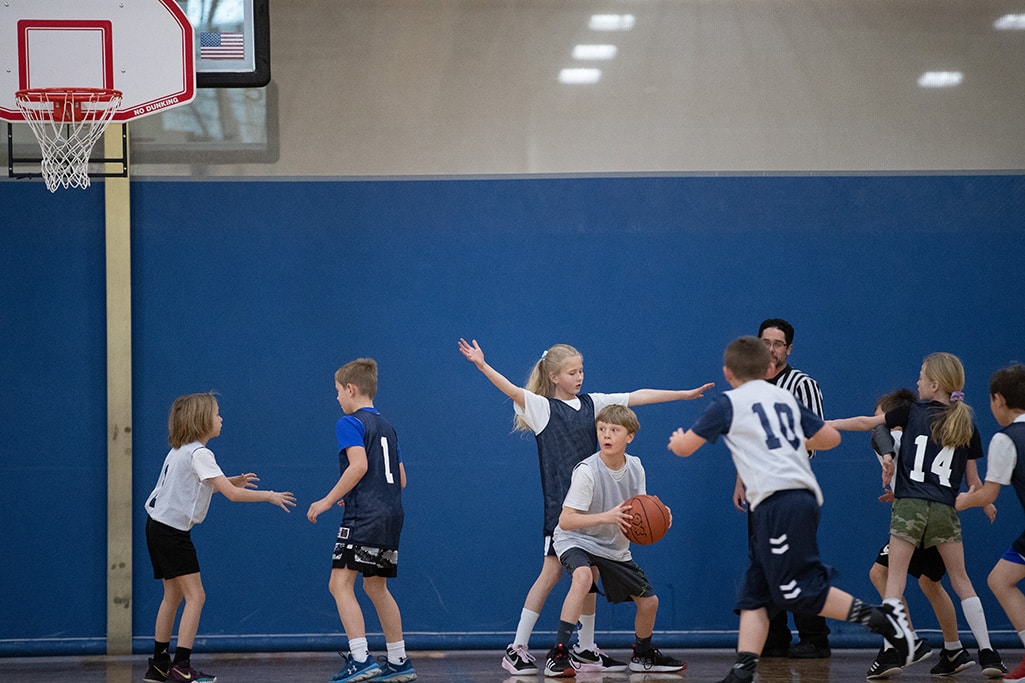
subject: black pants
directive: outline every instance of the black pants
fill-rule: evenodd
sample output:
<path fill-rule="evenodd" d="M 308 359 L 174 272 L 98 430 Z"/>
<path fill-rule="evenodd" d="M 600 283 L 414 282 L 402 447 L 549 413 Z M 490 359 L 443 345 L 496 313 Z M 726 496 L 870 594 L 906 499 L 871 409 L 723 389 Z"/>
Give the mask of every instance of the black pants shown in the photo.
<path fill-rule="evenodd" d="M 800 641 L 810 642 L 820 647 L 829 647 L 828 637 L 830 630 L 823 616 L 801 613 L 794 613 L 794 620 Z M 791 642 L 791 634 L 788 623 L 788 612 L 780 611 L 770 619 L 769 633 L 764 648 L 766 650 L 786 650 Z"/>

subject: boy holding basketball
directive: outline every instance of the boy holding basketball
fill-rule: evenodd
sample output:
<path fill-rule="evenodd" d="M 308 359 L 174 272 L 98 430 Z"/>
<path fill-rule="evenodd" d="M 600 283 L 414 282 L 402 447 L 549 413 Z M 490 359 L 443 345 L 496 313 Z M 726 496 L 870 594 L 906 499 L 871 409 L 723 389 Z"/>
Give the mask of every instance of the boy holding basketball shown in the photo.
<path fill-rule="evenodd" d="M 568 644 L 582 610 L 585 599 L 600 574 L 606 598 L 613 603 L 633 600 L 637 607 L 635 622 L 636 639 L 629 667 L 632 672 L 670 672 L 684 669 L 686 664 L 663 654 L 653 647 L 651 640 L 659 601 L 643 572 L 632 560 L 629 542 L 623 532 L 630 527 L 630 506 L 623 503 L 631 497 L 646 493 L 645 473 L 639 458 L 626 453 L 626 447 L 633 439 L 639 426 L 636 414 L 625 405 L 614 404 L 605 407 L 595 416 L 599 451 L 576 465 L 553 538 L 554 547 L 561 563 L 571 575 L 572 583 L 562 607 L 556 643 L 547 655 L 544 675 L 550 677 L 572 677 L 577 672 L 570 659 Z"/>
<path fill-rule="evenodd" d="M 751 513 L 750 562 L 739 595 L 740 626 L 736 662 L 722 683 L 750 683 L 768 634 L 770 613 L 783 609 L 860 623 L 889 640 L 896 647 L 902 663 L 910 665 L 914 651 L 914 638 L 899 600 L 886 601 L 880 606 L 869 605 L 830 585 L 830 573 L 819 559 L 816 536 L 823 494 L 810 467 L 807 451 L 831 449 L 840 443 L 840 434 L 786 391 L 764 380 L 770 363 L 769 350 L 760 339 L 750 336 L 734 340 L 725 350 L 723 372 L 732 389 L 717 397 L 688 432 L 678 428 L 672 435 L 667 447 L 676 455 L 687 458 L 707 442 L 724 435 L 739 475 L 745 486 Z"/>
<path fill-rule="evenodd" d="M 371 358 L 359 358 L 344 365 L 335 372 L 337 400 L 345 415 L 336 424 L 341 476 L 328 495 L 310 505 L 307 516 L 314 524 L 320 515 L 338 504 L 344 505 L 344 513 L 334 550 L 329 586 L 348 640 L 349 651 L 344 668 L 330 679 L 336 683 L 355 683 L 359 681 L 396 682 L 414 681 L 417 676 L 406 655 L 399 607 L 387 587 L 387 579 L 397 576 L 398 548 L 404 517 L 401 494 L 406 482 L 405 470 L 401 460 L 395 430 L 373 406 L 378 384 L 377 363 Z M 363 588 L 373 604 L 385 635 L 387 656 L 379 663 L 370 657 L 363 614 L 355 592 L 356 577 L 363 574 Z"/>

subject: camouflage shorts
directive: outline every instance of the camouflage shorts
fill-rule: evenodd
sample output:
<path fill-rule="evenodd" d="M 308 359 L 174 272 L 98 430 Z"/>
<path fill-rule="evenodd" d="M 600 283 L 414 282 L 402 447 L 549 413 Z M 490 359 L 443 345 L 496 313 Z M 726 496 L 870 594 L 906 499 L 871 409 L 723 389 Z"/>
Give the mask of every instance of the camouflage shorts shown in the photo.
<path fill-rule="evenodd" d="M 939 502 L 910 498 L 902 498 L 894 501 L 891 517 L 890 530 L 891 535 L 909 542 L 918 547 L 927 548 L 946 543 L 962 543 L 962 538 L 960 521 L 956 510 L 952 507 Z"/>

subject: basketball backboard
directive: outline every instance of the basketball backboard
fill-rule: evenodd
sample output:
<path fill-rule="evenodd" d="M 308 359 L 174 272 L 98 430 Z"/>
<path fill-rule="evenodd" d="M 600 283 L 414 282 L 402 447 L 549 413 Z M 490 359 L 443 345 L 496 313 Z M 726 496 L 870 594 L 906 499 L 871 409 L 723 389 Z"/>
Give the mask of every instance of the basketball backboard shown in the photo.
<path fill-rule="evenodd" d="M 124 122 L 190 102 L 195 96 L 195 61 L 193 28 L 176 0 L 5 0 L 0 7 L 0 43 L 10 46 L 0 57 L 0 120 L 21 121 L 25 119 L 15 103 L 15 94 L 18 90 L 45 88 L 101 88 L 122 91 L 122 102 L 112 121 Z"/>
<path fill-rule="evenodd" d="M 270 82 L 270 25 L 268 0 L 176 0 L 195 29 L 197 63 L 197 88 L 264 87 Z"/>

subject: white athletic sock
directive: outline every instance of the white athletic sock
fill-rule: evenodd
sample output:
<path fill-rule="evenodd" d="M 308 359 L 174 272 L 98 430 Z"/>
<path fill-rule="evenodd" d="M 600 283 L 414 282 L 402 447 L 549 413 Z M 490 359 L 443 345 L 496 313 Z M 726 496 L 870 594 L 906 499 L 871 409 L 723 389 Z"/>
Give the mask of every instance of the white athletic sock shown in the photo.
<path fill-rule="evenodd" d="M 387 654 L 387 658 L 390 663 L 396 665 L 400 665 L 404 663 L 406 659 L 406 654 L 404 640 L 390 643 L 386 643 Z"/>
<path fill-rule="evenodd" d="M 980 649 L 991 649 L 991 644 L 987 626 L 986 619 L 981 601 L 976 595 L 961 601 L 962 610 L 972 632 L 977 642 Z"/>
<path fill-rule="evenodd" d="M 522 645 L 526 647 L 529 645 L 529 640 L 536 622 L 539 618 L 539 614 L 524 607 L 522 610 L 513 645 Z"/>
<path fill-rule="evenodd" d="M 578 644 L 580 648 L 588 650 L 594 650 L 595 646 L 594 638 L 595 632 L 595 614 L 588 615 L 582 614 L 579 618 L 580 627 L 578 633 Z"/>
<path fill-rule="evenodd" d="M 944 649 L 946 650 L 955 652 L 963 649 L 963 644 L 959 639 L 955 641 L 944 641 Z"/>
<path fill-rule="evenodd" d="M 361 662 L 366 661 L 369 656 L 368 641 L 364 636 L 363 638 L 357 638 L 349 640 L 349 645 L 350 653 L 354 660 Z"/>

